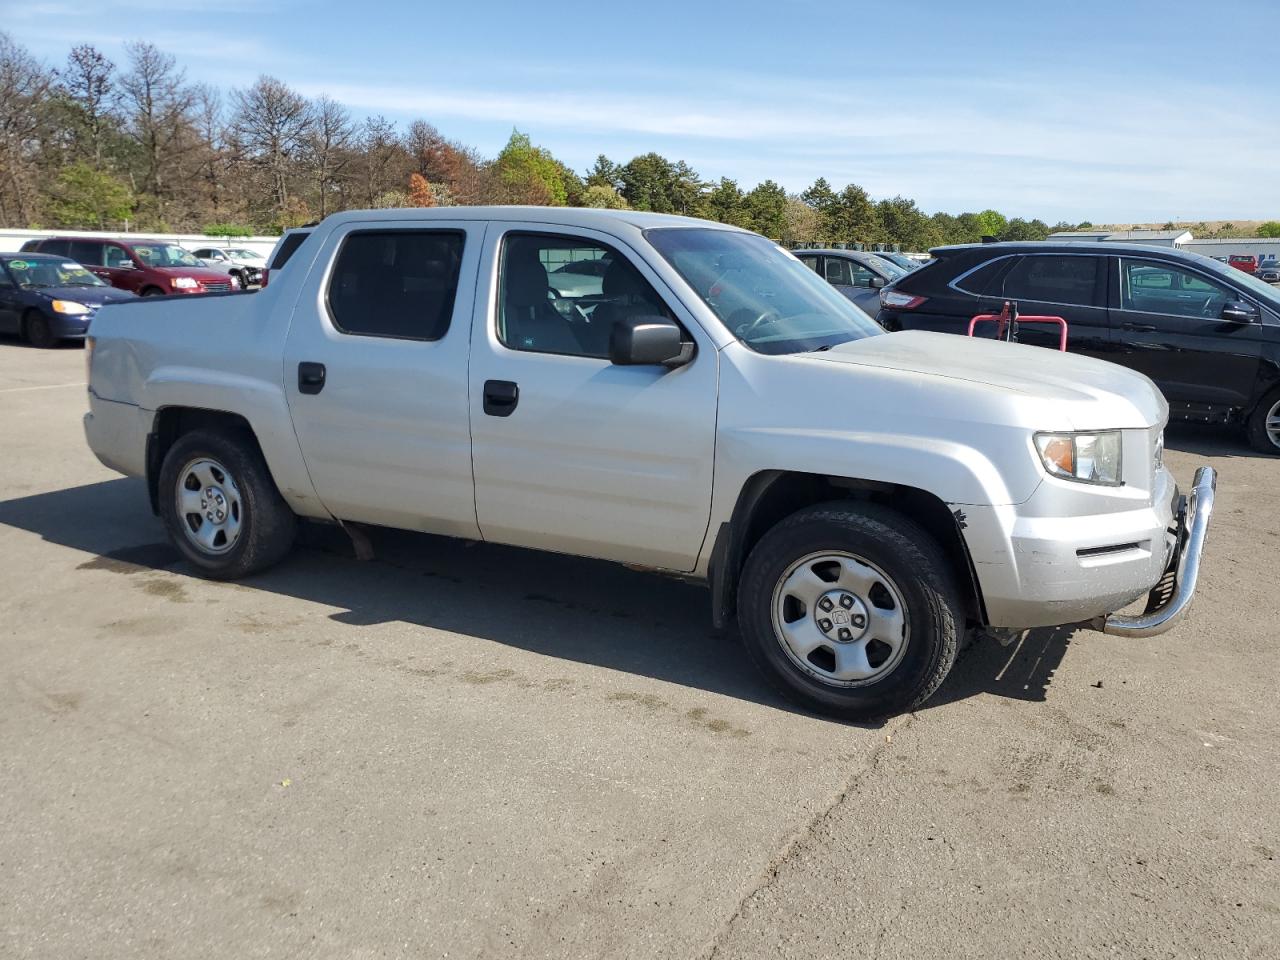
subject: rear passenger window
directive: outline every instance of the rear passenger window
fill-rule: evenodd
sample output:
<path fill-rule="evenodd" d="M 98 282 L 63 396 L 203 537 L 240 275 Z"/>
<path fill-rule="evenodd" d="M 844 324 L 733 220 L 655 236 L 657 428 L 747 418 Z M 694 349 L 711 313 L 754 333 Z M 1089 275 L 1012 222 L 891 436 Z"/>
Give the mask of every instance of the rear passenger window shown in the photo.
<path fill-rule="evenodd" d="M 68 252 L 60 253 L 85 266 L 103 266 L 103 244 L 89 241 L 71 241 L 68 245 Z"/>
<path fill-rule="evenodd" d="M 1025 257 L 1011 269 L 1004 282 L 1003 297 L 1016 300 L 1042 301 L 1069 305 L 1102 306 L 1095 297 L 1099 258 L 1092 256 L 1064 256 L 1033 255 Z"/>
<path fill-rule="evenodd" d="M 337 255 L 328 290 L 328 303 L 334 325 L 343 333 L 358 335 L 431 341 L 440 339 L 448 331 L 455 299 L 465 236 L 457 231 L 358 231 L 346 236 Z"/>

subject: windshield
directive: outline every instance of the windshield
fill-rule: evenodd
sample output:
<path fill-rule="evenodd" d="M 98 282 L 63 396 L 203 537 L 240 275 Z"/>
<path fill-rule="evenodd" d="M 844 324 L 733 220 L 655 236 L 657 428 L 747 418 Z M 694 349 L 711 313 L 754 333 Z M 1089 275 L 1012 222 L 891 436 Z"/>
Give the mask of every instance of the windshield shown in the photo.
<path fill-rule="evenodd" d="M 651 228 L 644 235 L 737 338 L 756 352 L 768 354 L 788 354 L 812 351 L 882 333 L 882 329 L 865 313 L 789 253 L 761 236 L 715 228 Z"/>
<path fill-rule="evenodd" d="M 92 287 L 106 285 L 80 264 L 67 259 L 53 258 L 25 259 L 8 260 L 7 265 L 16 285 L 25 289 L 60 287 Z"/>
<path fill-rule="evenodd" d="M 226 251 L 230 257 L 240 260 L 254 260 L 261 259 L 259 256 L 248 250 L 241 248 L 233 248 Z"/>
<path fill-rule="evenodd" d="M 198 267 L 202 264 L 190 253 L 184 249 L 174 244 L 155 244 L 153 245 L 134 245 L 133 250 L 134 254 L 142 263 L 152 267 Z"/>
<path fill-rule="evenodd" d="M 887 258 L 881 258 L 875 265 L 878 270 L 887 275 L 890 279 L 895 280 L 905 275 L 908 271 L 895 261 Z"/>
<path fill-rule="evenodd" d="M 1226 265 L 1216 259 L 1204 258 L 1196 264 L 1209 273 L 1224 277 L 1246 289 L 1249 293 L 1260 298 L 1273 310 L 1280 311 L 1280 292 L 1276 287 L 1252 274 Z"/>

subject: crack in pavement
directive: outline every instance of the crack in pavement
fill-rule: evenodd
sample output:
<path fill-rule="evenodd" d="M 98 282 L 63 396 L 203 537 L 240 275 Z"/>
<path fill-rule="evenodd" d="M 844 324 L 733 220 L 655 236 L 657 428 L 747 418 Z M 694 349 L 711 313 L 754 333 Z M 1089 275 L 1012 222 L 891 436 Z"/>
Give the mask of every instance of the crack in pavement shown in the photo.
<path fill-rule="evenodd" d="M 787 838 L 778 852 L 772 857 L 759 878 L 743 895 L 701 956 L 705 960 L 716 960 L 729 939 L 736 924 L 750 903 L 776 883 L 781 870 L 799 851 L 804 842 L 843 804 L 856 785 L 867 776 L 876 772 L 882 760 L 889 750 L 895 737 L 911 728 L 918 719 L 918 714 L 913 713 L 898 717 L 896 724 L 892 721 L 883 728 L 885 738 L 871 751 L 866 765 L 853 774 L 828 804 L 816 812 L 806 823 Z"/>

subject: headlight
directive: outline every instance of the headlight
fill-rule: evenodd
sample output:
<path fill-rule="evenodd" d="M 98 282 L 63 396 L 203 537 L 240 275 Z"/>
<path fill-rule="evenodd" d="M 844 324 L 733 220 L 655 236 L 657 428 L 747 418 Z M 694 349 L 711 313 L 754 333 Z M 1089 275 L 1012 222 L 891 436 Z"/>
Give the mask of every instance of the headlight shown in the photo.
<path fill-rule="evenodd" d="M 83 315 L 91 312 L 89 307 L 79 302 L 63 300 L 54 300 L 52 303 L 52 308 L 55 312 L 67 315 Z"/>
<path fill-rule="evenodd" d="M 198 282 L 192 278 L 186 277 L 176 277 L 171 279 L 171 285 L 176 289 L 193 289 L 198 287 Z"/>
<path fill-rule="evenodd" d="M 1035 445 L 1045 469 L 1052 475 L 1060 478 L 1104 485 L 1119 485 L 1122 481 L 1122 438 L 1119 430 L 1095 433 L 1040 433 L 1035 435 Z"/>

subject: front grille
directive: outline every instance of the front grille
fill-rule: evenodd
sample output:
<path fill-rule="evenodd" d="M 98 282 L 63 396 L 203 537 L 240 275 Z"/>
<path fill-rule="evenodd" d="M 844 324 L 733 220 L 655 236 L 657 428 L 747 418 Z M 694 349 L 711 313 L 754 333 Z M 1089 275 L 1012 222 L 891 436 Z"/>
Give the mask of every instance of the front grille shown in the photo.
<path fill-rule="evenodd" d="M 230 281 L 208 281 L 202 283 L 202 289 L 206 292 L 226 292 L 232 289 Z"/>

